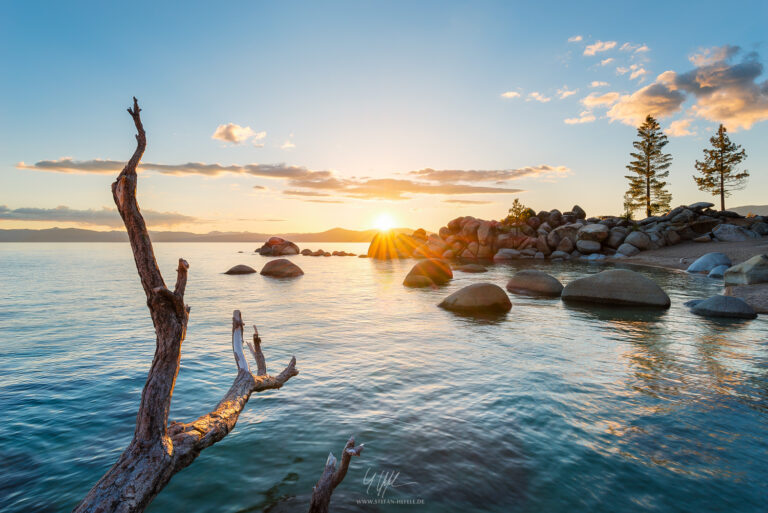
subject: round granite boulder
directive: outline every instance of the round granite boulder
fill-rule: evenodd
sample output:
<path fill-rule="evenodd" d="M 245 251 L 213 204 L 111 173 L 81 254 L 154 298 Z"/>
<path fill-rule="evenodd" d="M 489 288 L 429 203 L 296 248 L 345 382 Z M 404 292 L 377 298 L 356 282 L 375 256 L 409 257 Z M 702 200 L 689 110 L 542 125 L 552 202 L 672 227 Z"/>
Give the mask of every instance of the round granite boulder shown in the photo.
<path fill-rule="evenodd" d="M 757 317 L 757 313 L 742 298 L 720 295 L 716 295 L 694 305 L 691 309 L 694 314 L 709 317 L 718 317 L 748 319 L 753 319 Z"/>
<path fill-rule="evenodd" d="M 713 253 L 708 253 L 700 257 L 696 260 L 687 268 L 687 272 L 692 273 L 708 273 L 718 266 L 722 265 L 731 266 L 731 260 L 725 254 L 717 252 L 711 252 Z"/>
<path fill-rule="evenodd" d="M 405 278 L 403 284 L 409 287 L 424 287 L 434 285 L 438 285 L 446 283 L 454 277 L 450 266 L 446 261 L 438 259 L 424 259 L 415 264 Z"/>
<path fill-rule="evenodd" d="M 445 309 L 453 311 L 469 313 L 501 313 L 508 312 L 512 306 L 511 302 L 506 292 L 500 287 L 491 283 L 477 283 L 465 287 L 455 292 L 444 299 L 438 306 Z"/>
<path fill-rule="evenodd" d="M 241 264 L 233 267 L 226 271 L 224 274 L 233 275 L 239 275 L 256 273 L 256 270 L 246 265 Z"/>
<path fill-rule="evenodd" d="M 261 275 L 279 278 L 297 277 L 303 275 L 304 273 L 301 268 L 289 260 L 287 259 L 275 259 L 267 263 L 262 269 L 260 273 Z"/>
<path fill-rule="evenodd" d="M 516 273 L 509 281 L 506 286 L 508 291 L 520 294 L 558 297 L 562 292 L 563 286 L 557 279 L 550 275 L 541 271 L 535 270 L 523 270 Z"/>
<path fill-rule="evenodd" d="M 662 308 L 669 308 L 670 300 L 668 296 L 655 282 L 639 273 L 623 269 L 612 269 L 572 281 L 565 286 L 562 292 L 562 300 L 567 301 L 573 301 L 599 303 L 621 306 L 638 306 Z"/>

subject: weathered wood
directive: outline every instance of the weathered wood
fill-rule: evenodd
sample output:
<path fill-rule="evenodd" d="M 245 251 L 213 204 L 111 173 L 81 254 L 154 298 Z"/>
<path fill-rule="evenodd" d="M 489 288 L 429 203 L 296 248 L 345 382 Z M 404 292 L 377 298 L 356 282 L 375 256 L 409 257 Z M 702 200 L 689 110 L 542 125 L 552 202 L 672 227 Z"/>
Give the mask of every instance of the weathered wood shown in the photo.
<path fill-rule="evenodd" d="M 171 479 L 174 474 L 194 461 L 201 451 L 224 438 L 234 427 L 240 414 L 252 393 L 279 388 L 297 373 L 295 356 L 278 376 L 266 375 L 266 366 L 257 333 L 254 337 L 259 356 L 254 355 L 260 373 L 252 375 L 243 350 L 243 322 L 239 310 L 233 312 L 233 350 L 238 370 L 232 386 L 213 411 L 189 423 L 168 422 L 171 399 L 179 369 L 181 346 L 184 339 L 190 310 L 183 302 L 189 266 L 185 260 L 179 259 L 176 284 L 173 293 L 167 288 L 156 262 L 151 241 L 136 199 L 137 168 L 146 147 L 146 135 L 141 121 L 139 104 L 134 97 L 133 108 L 128 109 L 137 130 L 137 149 L 112 186 L 113 197 L 127 230 L 136 266 L 156 333 L 155 355 L 142 393 L 133 439 L 115 464 L 96 484 L 73 511 L 80 512 L 141 512 Z"/>
<path fill-rule="evenodd" d="M 337 461 L 333 454 L 329 453 L 323 473 L 315 486 L 314 486 L 310 504 L 309 513 L 327 513 L 333 491 L 343 480 L 347 472 L 352 456 L 359 456 L 363 450 L 364 443 L 356 447 L 354 437 L 351 437 L 347 442 L 341 456 L 341 461 L 337 469 Z"/>

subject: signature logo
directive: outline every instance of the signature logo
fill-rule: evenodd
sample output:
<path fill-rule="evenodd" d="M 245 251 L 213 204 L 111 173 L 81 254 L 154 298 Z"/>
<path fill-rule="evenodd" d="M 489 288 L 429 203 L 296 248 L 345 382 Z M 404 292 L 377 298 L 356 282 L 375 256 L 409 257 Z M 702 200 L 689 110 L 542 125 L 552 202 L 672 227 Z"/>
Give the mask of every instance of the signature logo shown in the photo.
<path fill-rule="evenodd" d="M 400 475 L 400 471 L 371 471 L 371 468 L 368 468 L 363 479 L 363 484 L 367 486 L 366 491 L 368 495 L 372 495 L 372 488 L 374 494 L 380 498 L 384 498 L 387 492 L 391 489 L 396 489 L 401 487 L 415 485 L 415 482 L 398 482 Z"/>

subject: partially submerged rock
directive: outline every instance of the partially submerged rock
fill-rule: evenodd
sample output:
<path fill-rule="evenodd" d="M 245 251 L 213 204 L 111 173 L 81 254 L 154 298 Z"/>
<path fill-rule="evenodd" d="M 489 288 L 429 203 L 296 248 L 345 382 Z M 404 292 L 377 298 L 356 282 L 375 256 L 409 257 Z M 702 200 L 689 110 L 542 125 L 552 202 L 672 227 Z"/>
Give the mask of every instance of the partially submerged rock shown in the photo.
<path fill-rule="evenodd" d="M 506 286 L 508 291 L 520 294 L 536 295 L 558 297 L 562 292 L 563 286 L 557 279 L 550 275 L 541 271 L 535 270 L 523 270 L 516 273 L 509 281 Z"/>
<path fill-rule="evenodd" d="M 262 275 L 280 278 L 295 277 L 303 275 L 304 273 L 301 268 L 289 260 L 287 259 L 275 259 L 267 263 L 262 269 L 260 273 Z"/>
<path fill-rule="evenodd" d="M 258 253 L 264 256 L 274 256 L 295 255 L 300 253 L 299 247 L 295 244 L 280 237 L 271 237 L 262 247 L 257 250 Z"/>
<path fill-rule="evenodd" d="M 566 285 L 561 293 L 564 301 L 577 301 L 626 306 L 640 306 L 666 308 L 670 307 L 670 300 L 668 296 L 655 282 L 639 273 L 623 269 L 605 271 L 583 278 L 575 280 Z"/>
<path fill-rule="evenodd" d="M 236 275 L 249 274 L 256 273 L 256 270 L 246 265 L 240 264 L 228 269 L 224 274 L 232 275 Z"/>
<path fill-rule="evenodd" d="M 721 279 L 724 277 L 724 273 L 730 268 L 726 265 L 719 265 L 712 269 L 708 274 L 709 278 L 717 279 Z"/>
<path fill-rule="evenodd" d="M 410 287 L 423 287 L 444 284 L 451 280 L 453 276 L 450 265 L 446 261 L 438 259 L 424 259 L 415 264 L 405 278 L 403 285 Z"/>
<path fill-rule="evenodd" d="M 747 285 L 768 282 L 768 255 L 756 255 L 742 263 L 729 268 L 724 274 L 724 279 L 725 285 Z"/>
<path fill-rule="evenodd" d="M 490 283 L 477 283 L 465 287 L 455 292 L 444 299 L 438 306 L 448 310 L 469 313 L 501 313 L 508 312 L 512 306 L 511 302 L 506 292 L 497 285 Z"/>
<path fill-rule="evenodd" d="M 757 317 L 756 311 L 743 300 L 737 297 L 726 296 L 722 295 L 716 295 L 694 305 L 690 310 L 695 314 L 703 316 L 712 317 L 738 318 L 745 319 L 753 319 Z"/>
<path fill-rule="evenodd" d="M 708 273 L 718 266 L 722 265 L 731 266 L 731 260 L 727 255 L 717 252 L 712 252 L 701 256 L 696 260 L 687 268 L 687 272 L 692 273 Z"/>

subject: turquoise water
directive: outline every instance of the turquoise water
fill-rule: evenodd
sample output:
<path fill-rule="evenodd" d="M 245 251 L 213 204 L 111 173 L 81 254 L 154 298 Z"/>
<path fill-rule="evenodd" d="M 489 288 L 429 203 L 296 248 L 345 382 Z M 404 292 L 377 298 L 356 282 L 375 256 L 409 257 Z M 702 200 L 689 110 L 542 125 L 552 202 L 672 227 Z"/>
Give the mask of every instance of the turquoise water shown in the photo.
<path fill-rule="evenodd" d="M 367 446 L 333 496 L 332 511 L 656 512 L 767 511 L 768 494 L 768 320 L 715 322 L 692 316 L 681 303 L 719 291 L 708 278 L 657 270 L 642 270 L 670 293 L 673 308 L 661 313 L 605 308 L 572 308 L 558 301 L 512 297 L 514 308 L 505 318 L 485 319 L 458 316 L 434 306 L 445 296 L 466 284 L 488 280 L 503 286 L 517 265 L 496 266 L 486 275 L 457 274 L 450 284 L 438 290 L 410 290 L 400 285 L 412 262 L 378 262 L 365 259 L 292 257 L 307 273 L 297 280 L 277 281 L 257 275 L 229 276 L 220 273 L 239 262 L 259 269 L 268 259 L 252 254 L 254 244 L 156 244 L 158 262 L 171 283 L 178 256 L 187 258 L 191 266 L 186 298 L 192 310 L 172 407 L 172 419 L 189 420 L 213 408 L 231 384 L 236 371 L 231 349 L 231 310 L 241 309 L 247 326 L 259 325 L 269 370 L 278 371 L 296 354 L 301 373 L 280 390 L 252 396 L 234 431 L 175 477 L 148 509 L 152 512 L 304 511 L 329 451 L 338 455 L 350 433 Z M 154 350 L 153 330 L 128 246 L 121 244 L 0 244 L 0 463 L 0 511 L 69 511 L 110 466 L 131 439 L 139 397 Z M 564 282 L 603 268 L 592 264 L 541 264 Z M 382 501 L 409 500 L 417 504 L 372 504 L 379 476 L 400 472 Z M 365 251 L 365 244 L 309 244 L 312 249 Z"/>

